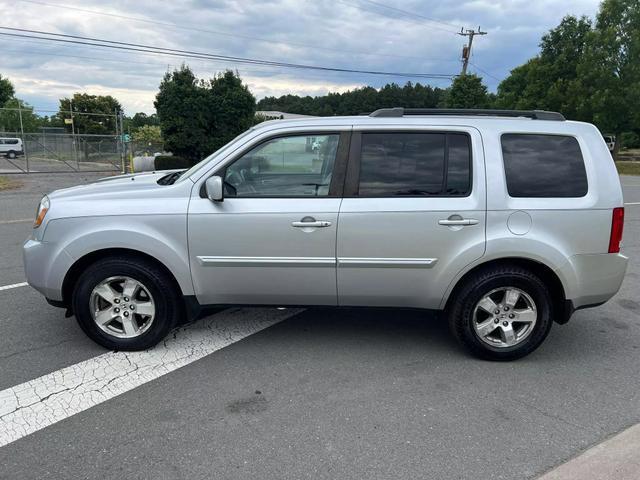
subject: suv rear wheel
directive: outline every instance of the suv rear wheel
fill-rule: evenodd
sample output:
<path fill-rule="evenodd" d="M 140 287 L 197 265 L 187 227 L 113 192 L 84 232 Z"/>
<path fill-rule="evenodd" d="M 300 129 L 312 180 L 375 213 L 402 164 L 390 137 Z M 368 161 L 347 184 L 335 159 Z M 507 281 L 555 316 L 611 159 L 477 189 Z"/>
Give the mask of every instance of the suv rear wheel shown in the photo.
<path fill-rule="evenodd" d="M 5 155 L 10 159 L 15 159 L 16 157 L 16 153 L 14 151 L 10 151 Z"/>
<path fill-rule="evenodd" d="M 500 266 L 479 271 L 466 280 L 453 299 L 449 312 L 449 321 L 451 329 L 457 338 L 471 353 L 482 358 L 494 360 L 512 360 L 526 356 L 537 348 L 549 333 L 552 323 L 552 300 L 547 287 L 539 277 L 526 269 L 519 267 Z"/>
<path fill-rule="evenodd" d="M 142 350 L 152 347 L 162 340 L 176 323 L 180 310 L 180 299 L 174 284 L 165 272 L 149 260 L 126 257 L 113 257 L 100 260 L 89 266 L 78 279 L 73 292 L 73 305 L 76 318 L 83 331 L 93 340 L 104 347 L 115 350 Z"/>

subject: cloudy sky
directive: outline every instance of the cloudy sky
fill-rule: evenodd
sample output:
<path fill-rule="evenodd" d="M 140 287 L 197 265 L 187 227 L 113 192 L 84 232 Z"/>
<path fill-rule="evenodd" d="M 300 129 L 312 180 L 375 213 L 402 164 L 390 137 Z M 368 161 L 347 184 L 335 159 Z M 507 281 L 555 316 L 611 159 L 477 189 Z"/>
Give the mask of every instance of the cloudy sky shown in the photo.
<path fill-rule="evenodd" d="M 475 38 L 470 70 L 481 75 L 491 90 L 515 67 L 537 53 L 540 36 L 555 25 L 567 14 L 594 16 L 600 0 L 194 0 L 190 1 L 0 0 L 3 15 L 0 26 L 60 33 L 168 48 L 284 62 L 362 70 L 454 74 L 460 72 L 460 50 L 467 39 L 455 34 L 462 28 L 483 28 L 489 35 Z M 0 74 L 10 78 L 17 90 L 17 95 L 42 111 L 57 108 L 57 99 L 78 92 L 114 95 L 130 115 L 138 111 L 153 112 L 153 100 L 163 74 L 183 62 L 188 63 L 199 77 L 209 77 L 224 68 L 237 69 L 256 97 L 287 94 L 318 95 L 365 85 L 380 86 L 392 81 L 403 84 L 410 78 L 339 72 L 311 71 L 268 66 L 227 63 L 19 38 L 0 36 L 0 47 L 3 53 Z M 449 80 L 427 80 L 431 85 L 447 87 Z"/>

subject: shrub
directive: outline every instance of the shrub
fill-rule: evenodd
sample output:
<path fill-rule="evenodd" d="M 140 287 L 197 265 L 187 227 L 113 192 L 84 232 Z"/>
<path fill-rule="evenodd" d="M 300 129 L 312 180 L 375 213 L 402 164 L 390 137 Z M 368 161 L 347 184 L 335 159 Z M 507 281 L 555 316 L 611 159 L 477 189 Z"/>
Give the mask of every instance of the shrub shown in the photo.
<path fill-rule="evenodd" d="M 621 135 L 621 145 L 622 149 L 631 149 L 640 148 L 640 135 L 634 132 L 626 132 Z"/>
<path fill-rule="evenodd" d="M 154 168 L 157 170 L 186 169 L 192 167 L 192 162 L 184 157 L 163 155 L 163 156 L 155 156 Z"/>

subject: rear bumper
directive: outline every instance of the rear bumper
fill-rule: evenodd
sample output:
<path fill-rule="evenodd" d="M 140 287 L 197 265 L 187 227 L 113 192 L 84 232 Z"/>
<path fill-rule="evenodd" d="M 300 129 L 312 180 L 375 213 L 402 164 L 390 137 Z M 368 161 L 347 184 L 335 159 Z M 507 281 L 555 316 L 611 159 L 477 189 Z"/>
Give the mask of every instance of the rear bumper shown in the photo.
<path fill-rule="evenodd" d="M 564 279 L 566 300 L 570 300 L 575 309 L 587 308 L 591 306 L 596 306 L 605 302 L 615 295 L 619 290 L 625 275 L 628 261 L 627 257 L 621 254 L 579 254 L 571 257 L 557 272 L 560 277 Z"/>

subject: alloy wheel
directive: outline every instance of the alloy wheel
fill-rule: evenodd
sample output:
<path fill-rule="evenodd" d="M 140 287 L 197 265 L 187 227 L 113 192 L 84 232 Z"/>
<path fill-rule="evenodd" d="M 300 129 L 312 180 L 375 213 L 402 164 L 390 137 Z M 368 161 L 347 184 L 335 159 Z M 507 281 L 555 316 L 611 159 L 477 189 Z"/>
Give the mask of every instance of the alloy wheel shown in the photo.
<path fill-rule="evenodd" d="M 141 282 L 126 276 L 116 276 L 105 279 L 94 288 L 90 296 L 90 312 L 95 323 L 101 330 L 110 335 L 120 338 L 132 338 L 140 336 L 148 330 L 153 322 L 156 312 L 154 300 L 149 291 Z"/>
<path fill-rule="evenodd" d="M 481 341 L 494 347 L 501 348 L 512 347 L 521 343 L 529 336 L 535 327 L 538 315 L 535 303 L 529 294 L 518 288 L 510 286 L 495 289 L 484 295 L 476 305 L 473 314 L 473 327 L 476 334 Z"/>

